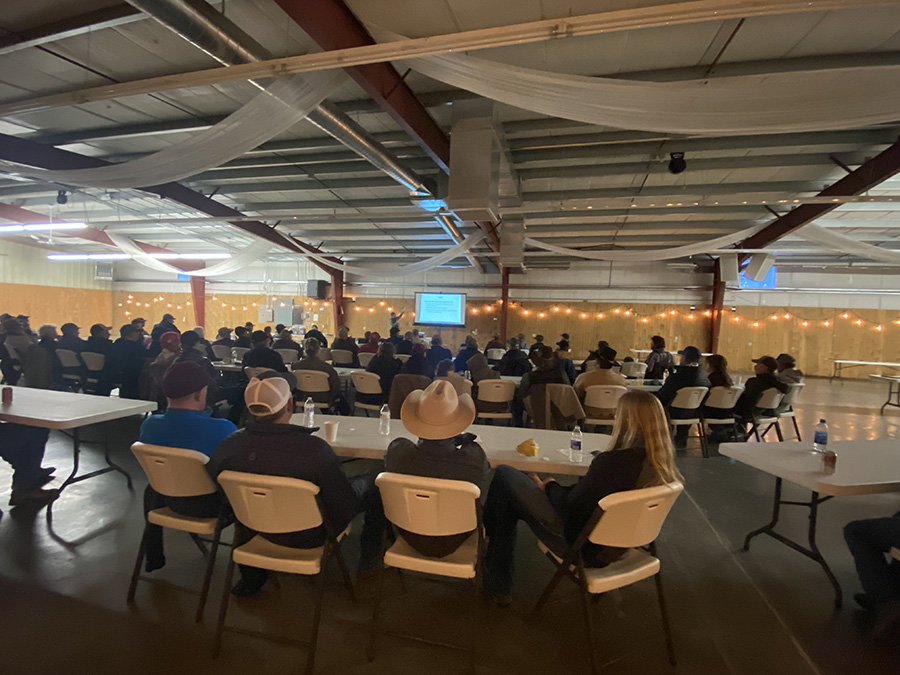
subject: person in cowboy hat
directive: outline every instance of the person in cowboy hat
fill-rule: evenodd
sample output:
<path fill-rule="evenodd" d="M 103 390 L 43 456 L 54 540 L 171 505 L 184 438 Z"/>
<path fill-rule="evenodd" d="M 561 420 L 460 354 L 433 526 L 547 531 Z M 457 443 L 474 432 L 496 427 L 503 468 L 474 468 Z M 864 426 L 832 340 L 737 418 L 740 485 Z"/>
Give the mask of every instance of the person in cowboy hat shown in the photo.
<path fill-rule="evenodd" d="M 413 391 L 405 400 L 401 408 L 400 417 L 405 429 L 419 438 L 416 443 L 406 438 L 397 438 L 390 443 L 385 458 L 385 469 L 390 472 L 436 478 L 467 481 L 477 485 L 485 495 L 490 465 L 484 452 L 472 433 L 463 433 L 473 423 L 476 413 L 475 404 L 468 394 L 458 395 L 451 382 L 437 379 L 424 390 Z M 421 554 L 431 557 L 443 557 L 453 553 L 472 533 L 444 536 L 419 535 L 400 529 L 400 534 L 408 544 Z"/>

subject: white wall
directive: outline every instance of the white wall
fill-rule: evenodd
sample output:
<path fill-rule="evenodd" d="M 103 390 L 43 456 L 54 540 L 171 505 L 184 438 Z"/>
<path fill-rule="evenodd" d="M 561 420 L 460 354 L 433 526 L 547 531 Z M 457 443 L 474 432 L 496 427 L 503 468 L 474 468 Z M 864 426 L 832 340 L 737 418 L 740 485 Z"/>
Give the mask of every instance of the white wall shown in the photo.
<path fill-rule="evenodd" d="M 107 290 L 111 288 L 111 282 L 94 280 L 94 263 L 89 261 L 48 261 L 46 257 L 50 250 L 7 239 L 0 238 L 0 283 L 28 284 L 46 286 Z"/>

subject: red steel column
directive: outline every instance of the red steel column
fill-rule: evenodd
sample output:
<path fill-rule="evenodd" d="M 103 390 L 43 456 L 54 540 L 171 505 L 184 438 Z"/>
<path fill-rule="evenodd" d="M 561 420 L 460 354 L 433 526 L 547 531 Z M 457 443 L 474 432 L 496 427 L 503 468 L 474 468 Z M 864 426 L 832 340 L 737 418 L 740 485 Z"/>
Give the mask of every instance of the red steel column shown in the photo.
<path fill-rule="evenodd" d="M 724 302 L 725 282 L 721 277 L 720 261 L 717 259 L 715 264 L 712 299 L 712 310 L 708 348 L 709 353 L 715 353 L 718 351 L 719 339 L 721 331 L 722 314 Z"/>
<path fill-rule="evenodd" d="M 195 320 L 195 325 L 206 328 L 205 323 L 206 314 L 205 311 L 206 287 L 206 280 L 205 276 L 190 276 L 190 282 L 191 294 Z"/>
<path fill-rule="evenodd" d="M 501 298 L 500 323 L 500 328 L 501 340 L 505 342 L 507 339 L 507 330 L 509 299 L 509 268 L 503 267 L 501 273 Z"/>

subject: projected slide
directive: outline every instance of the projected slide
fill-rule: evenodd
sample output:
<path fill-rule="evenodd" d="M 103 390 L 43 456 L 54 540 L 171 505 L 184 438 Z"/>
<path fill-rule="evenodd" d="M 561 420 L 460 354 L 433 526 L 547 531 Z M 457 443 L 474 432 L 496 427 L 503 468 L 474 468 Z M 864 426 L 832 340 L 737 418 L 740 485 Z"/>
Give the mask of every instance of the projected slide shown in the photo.
<path fill-rule="evenodd" d="M 465 327 L 465 317 L 466 294 L 442 293 L 416 293 L 416 306 L 415 325 L 442 326 Z"/>

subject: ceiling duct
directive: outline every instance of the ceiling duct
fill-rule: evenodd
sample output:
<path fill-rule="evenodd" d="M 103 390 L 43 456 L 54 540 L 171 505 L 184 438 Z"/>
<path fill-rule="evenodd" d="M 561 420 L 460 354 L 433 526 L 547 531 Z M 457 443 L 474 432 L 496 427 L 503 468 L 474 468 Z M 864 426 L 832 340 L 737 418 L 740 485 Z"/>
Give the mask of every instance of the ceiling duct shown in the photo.
<path fill-rule="evenodd" d="M 521 273 L 525 272 L 524 255 L 525 248 L 524 243 L 525 234 L 524 219 L 520 218 L 505 218 L 500 229 L 500 243 L 499 262 L 501 266 L 513 273 Z"/>
<path fill-rule="evenodd" d="M 234 65 L 271 59 L 272 55 L 261 45 L 226 17 L 218 12 L 204 0 L 127 0 L 130 4 L 156 20 L 224 65 Z M 430 192 L 423 179 L 393 156 L 361 127 L 335 106 L 325 101 L 306 117 L 309 121 L 381 170 L 416 195 L 427 196 Z"/>
<path fill-rule="evenodd" d="M 453 122 L 451 136 L 449 189 L 446 205 L 463 221 L 498 223 L 500 146 L 496 130 L 497 121 L 493 101 L 458 101 L 453 104 Z"/>

